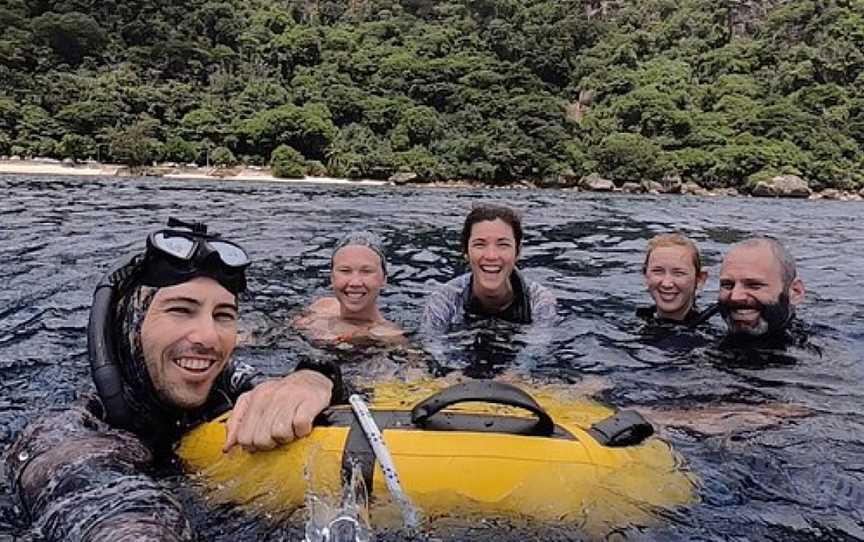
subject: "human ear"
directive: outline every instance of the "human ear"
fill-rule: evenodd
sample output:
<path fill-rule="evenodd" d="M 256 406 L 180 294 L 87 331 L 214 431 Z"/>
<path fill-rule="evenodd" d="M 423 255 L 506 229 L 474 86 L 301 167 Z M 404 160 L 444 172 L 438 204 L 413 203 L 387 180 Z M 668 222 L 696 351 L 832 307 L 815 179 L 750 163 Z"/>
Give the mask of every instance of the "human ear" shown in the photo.
<path fill-rule="evenodd" d="M 697 290 L 702 288 L 705 284 L 707 280 L 708 276 L 708 271 L 700 271 L 696 277 L 696 284 Z"/>
<path fill-rule="evenodd" d="M 805 296 L 806 290 L 805 286 L 802 280 L 796 277 L 792 282 L 789 287 L 789 299 L 791 304 L 796 305 L 800 304 L 803 300 Z"/>

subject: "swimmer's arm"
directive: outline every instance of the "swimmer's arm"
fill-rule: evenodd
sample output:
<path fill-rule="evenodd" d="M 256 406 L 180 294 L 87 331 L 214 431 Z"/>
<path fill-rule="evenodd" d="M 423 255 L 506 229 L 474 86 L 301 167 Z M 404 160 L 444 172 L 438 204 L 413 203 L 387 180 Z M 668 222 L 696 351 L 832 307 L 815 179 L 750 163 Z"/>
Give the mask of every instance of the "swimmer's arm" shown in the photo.
<path fill-rule="evenodd" d="M 553 294 L 547 288 L 534 284 L 531 292 L 532 312 L 532 322 L 539 327 L 553 327 L 560 321 L 557 312 L 557 301 Z"/>
<path fill-rule="evenodd" d="M 397 345 L 402 344 L 407 344 L 408 342 L 403 329 L 394 323 L 388 321 L 372 328 L 369 332 L 370 337 L 376 340 L 384 343 Z"/>
<path fill-rule="evenodd" d="M 237 445 L 251 452 L 271 449 L 307 435 L 311 432 L 313 421 L 325 408 L 334 402 L 343 402 L 347 397 L 347 390 L 342 379 L 341 372 L 336 364 L 306 362 L 300 364 L 295 372 L 284 377 L 265 381 L 239 397 L 227 423 L 227 436 L 223 451 L 227 453 Z"/>
<path fill-rule="evenodd" d="M 461 299 L 459 291 L 448 284 L 446 284 L 429 295 L 425 304 L 420 324 L 420 330 L 424 335 L 435 336 L 439 336 L 447 331 L 454 319 L 455 311 L 461 309 L 462 305 Z"/>
<path fill-rule="evenodd" d="M 557 301 L 550 291 L 546 288 L 534 283 L 531 287 L 531 308 L 532 324 L 526 327 L 519 337 L 526 343 L 517 356 L 517 365 L 520 370 L 529 372 L 545 362 L 550 355 L 550 347 L 556 335 L 555 330 L 559 320 L 557 312 Z"/>
<path fill-rule="evenodd" d="M 725 404 L 685 409 L 660 409 L 636 408 L 640 413 L 653 423 L 664 426 L 684 428 L 706 435 L 720 435 L 767 429 L 782 424 L 788 420 L 805 417 L 812 414 L 811 410 L 801 406 L 779 403 L 769 403 L 764 405 Z"/>
<path fill-rule="evenodd" d="M 190 541 L 195 539 L 192 530 L 179 502 L 156 481 L 146 474 L 152 467 L 151 451 L 132 433 L 111 428 L 83 407 L 71 407 L 32 422 L 10 448 L 2 464 L 25 514 L 40 533 L 40 539 L 49 542 L 84 540 L 139 540 Z"/>

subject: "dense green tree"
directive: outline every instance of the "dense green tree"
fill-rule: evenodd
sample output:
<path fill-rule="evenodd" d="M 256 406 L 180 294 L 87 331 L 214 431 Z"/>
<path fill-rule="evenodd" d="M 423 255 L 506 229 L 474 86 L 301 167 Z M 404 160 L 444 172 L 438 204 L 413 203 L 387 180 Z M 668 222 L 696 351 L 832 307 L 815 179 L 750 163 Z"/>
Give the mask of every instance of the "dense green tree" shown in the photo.
<path fill-rule="evenodd" d="M 228 167 L 236 165 L 237 161 L 233 153 L 228 148 L 219 146 L 215 148 L 210 154 L 210 162 L 217 166 L 224 167 Z"/>
<path fill-rule="evenodd" d="M 108 39 L 101 27 L 93 18 L 83 13 L 74 12 L 59 14 L 50 12 L 32 19 L 33 36 L 39 41 L 47 44 L 62 61 L 72 65 L 77 65 L 87 56 L 100 54 Z"/>
<path fill-rule="evenodd" d="M 5 0 L 0 9 L 0 144 L 7 153 L 61 157 L 89 154 L 136 164 L 157 159 L 204 162 L 228 151 L 244 163 L 266 164 L 283 144 L 303 155 L 293 163 L 319 162 L 332 175 L 385 178 L 397 170 L 412 170 L 422 179 L 465 179 L 496 183 L 556 178 L 561 171 L 581 175 L 597 172 L 618 182 L 675 175 L 710 186 L 748 186 L 754 176 L 796 170 L 815 187 L 861 184 L 864 150 L 864 3 L 860 0 L 559 0 L 394 0 L 266 2 L 262 0 L 196 0 L 187 3 L 72 0 Z"/>
<path fill-rule="evenodd" d="M 327 155 L 327 168 L 336 175 L 354 178 L 374 178 L 381 179 L 389 177 L 395 170 L 395 159 L 389 142 L 375 134 L 372 130 L 365 126 L 357 124 L 352 124 L 340 130 L 329 149 Z"/>
<path fill-rule="evenodd" d="M 111 158 L 115 161 L 132 166 L 141 166 L 152 162 L 160 157 L 161 145 L 157 137 L 159 129 L 159 123 L 153 118 L 142 118 L 129 125 L 110 129 L 106 133 L 109 144 L 109 151 Z"/>
<path fill-rule="evenodd" d="M 199 154 L 199 149 L 195 144 L 177 136 L 170 136 L 167 140 L 162 149 L 163 159 L 170 161 L 184 164 L 194 162 Z"/>
<path fill-rule="evenodd" d="M 17 124 L 19 119 L 19 113 L 17 104 L 12 99 L 0 97 L 0 129 L 10 134 L 12 130 Z"/>
<path fill-rule="evenodd" d="M 304 176 L 306 171 L 305 160 L 302 154 L 292 147 L 283 144 L 279 146 L 273 151 L 270 162 L 272 170 L 274 176 L 285 178 L 298 178 Z"/>
<path fill-rule="evenodd" d="M 4 130 L 0 130 L 0 155 L 6 155 L 10 154 L 12 146 L 12 142 L 8 135 Z"/>
<path fill-rule="evenodd" d="M 598 164 L 599 174 L 621 181 L 638 181 L 644 179 L 659 180 L 664 171 L 664 158 L 661 148 L 649 139 L 639 134 L 631 133 L 614 133 L 603 139 L 599 146 L 592 149 L 594 161 Z"/>
<path fill-rule="evenodd" d="M 69 133 L 64 135 L 58 145 L 57 152 L 61 157 L 79 160 L 93 157 L 95 154 L 95 148 L 96 144 L 93 138 L 83 136 L 73 133 Z"/>
<path fill-rule="evenodd" d="M 325 151 L 337 132 L 329 111 L 326 106 L 316 103 L 308 103 L 301 107 L 289 104 L 259 113 L 251 118 L 238 123 L 235 131 L 246 144 L 256 149 L 260 153 L 270 153 L 272 149 L 282 144 L 290 145 L 311 159 L 320 159 L 324 157 Z"/>

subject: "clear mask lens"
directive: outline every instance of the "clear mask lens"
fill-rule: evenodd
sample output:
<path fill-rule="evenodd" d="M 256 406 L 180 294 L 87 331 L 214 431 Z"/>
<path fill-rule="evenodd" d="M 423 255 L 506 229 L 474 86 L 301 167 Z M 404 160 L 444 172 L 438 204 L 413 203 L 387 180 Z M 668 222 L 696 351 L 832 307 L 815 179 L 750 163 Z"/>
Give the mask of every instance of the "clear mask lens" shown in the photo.
<path fill-rule="evenodd" d="M 167 235 L 163 232 L 159 232 L 154 235 L 153 239 L 154 243 L 159 249 L 168 254 L 187 261 L 192 256 L 195 246 L 195 242 L 185 236 L 173 235 Z"/>
<path fill-rule="evenodd" d="M 232 267 L 238 267 L 246 265 L 249 263 L 249 259 L 246 253 L 236 245 L 226 242 L 216 240 L 218 241 L 209 241 L 208 243 L 212 250 L 216 251 L 225 265 Z"/>

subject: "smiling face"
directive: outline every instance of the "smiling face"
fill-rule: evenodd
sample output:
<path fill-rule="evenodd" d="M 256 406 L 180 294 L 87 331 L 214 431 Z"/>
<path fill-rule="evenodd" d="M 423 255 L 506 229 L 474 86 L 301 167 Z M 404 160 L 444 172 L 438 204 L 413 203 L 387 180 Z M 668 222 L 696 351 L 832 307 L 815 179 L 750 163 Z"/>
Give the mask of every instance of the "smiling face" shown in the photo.
<path fill-rule="evenodd" d="M 703 271 L 697 272 L 692 249 L 685 246 L 672 245 L 655 247 L 647 258 L 644 274 L 644 278 L 647 289 L 655 302 L 657 315 L 663 318 L 680 321 L 685 318 L 694 304 L 698 289 L 703 285 L 707 277 L 707 273 Z"/>
<path fill-rule="evenodd" d="M 797 276 L 788 286 L 784 285 L 782 265 L 769 246 L 764 244 L 752 246 L 742 246 L 732 249 L 725 258 L 720 273 L 720 287 L 719 300 L 720 308 L 731 334 L 739 334 L 753 336 L 761 336 L 780 328 L 787 322 L 795 307 L 804 298 L 804 285 Z"/>
<path fill-rule="evenodd" d="M 512 228 L 499 218 L 491 221 L 481 221 L 473 225 L 468 239 L 466 256 L 469 262 L 473 278 L 473 292 L 479 299 L 507 297 L 511 291 L 510 277 L 512 273 L 519 254 L 519 248 Z"/>
<path fill-rule="evenodd" d="M 350 245 L 341 248 L 334 254 L 331 275 L 331 280 L 334 293 L 340 305 L 340 316 L 347 319 L 374 320 L 378 318 L 377 301 L 380 291 L 386 282 L 379 255 L 373 250 L 368 247 L 360 245 Z"/>
<path fill-rule="evenodd" d="M 166 404 L 185 409 L 201 406 L 205 401 L 217 377 L 224 368 L 236 344 L 237 330 L 237 306 L 235 296 L 213 279 L 200 277 L 181 284 L 160 288 L 153 299 L 141 327 L 141 340 L 146 367 L 157 394 Z"/>

